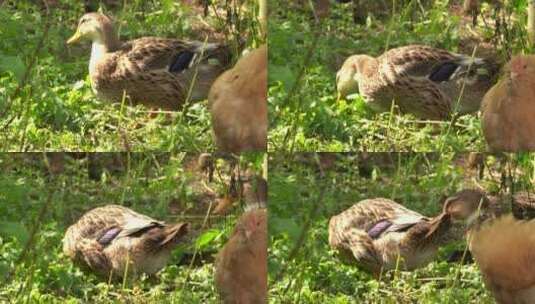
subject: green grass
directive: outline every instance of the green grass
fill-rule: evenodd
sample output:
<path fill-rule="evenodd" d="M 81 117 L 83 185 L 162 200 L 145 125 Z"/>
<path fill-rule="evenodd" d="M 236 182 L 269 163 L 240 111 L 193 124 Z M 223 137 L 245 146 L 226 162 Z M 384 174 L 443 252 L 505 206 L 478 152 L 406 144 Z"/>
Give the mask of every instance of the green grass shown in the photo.
<path fill-rule="evenodd" d="M 427 266 L 412 272 L 402 271 L 390 271 L 380 282 L 354 265 L 343 264 L 328 244 L 328 222 L 331 216 L 338 214 L 360 200 L 378 197 L 389 198 L 425 215 L 432 216 L 441 212 L 440 202 L 443 195 L 450 195 L 462 188 L 482 187 L 492 194 L 504 191 L 527 189 L 533 192 L 533 155 L 512 155 L 505 166 L 492 156 L 487 157 L 487 166 L 483 179 L 477 178 L 476 170 L 468 169 L 465 162 L 466 155 L 449 153 L 437 154 L 379 153 L 363 154 L 339 153 L 333 168 L 326 170 L 322 178 L 314 161 L 314 154 L 297 154 L 291 157 L 280 155 L 271 156 L 270 164 L 270 287 L 271 303 L 430 303 L 494 303 L 492 297 L 485 288 L 478 267 L 474 265 L 449 264 L 445 260 L 454 249 L 462 250 L 466 246 L 464 242 L 450 244 L 440 250 L 438 258 Z M 512 175 L 506 174 L 506 190 L 501 185 L 501 176 L 506 168 L 512 168 Z M 307 222 L 311 226 L 306 230 Z"/>
<path fill-rule="evenodd" d="M 453 124 L 449 121 L 428 123 L 422 122 L 410 115 L 392 115 L 388 113 L 375 113 L 368 108 L 360 95 L 353 100 L 336 101 L 335 75 L 345 58 L 353 54 L 368 54 L 376 56 L 391 48 L 412 44 L 425 44 L 471 55 L 472 47 L 467 47 L 469 32 L 467 22 L 455 7 L 459 8 L 460 1 L 439 0 L 435 1 L 382 1 L 366 2 L 370 8 L 360 7 L 361 12 L 367 13 L 368 17 L 366 24 L 354 24 L 349 4 L 332 4 L 330 16 L 316 25 L 310 10 L 296 5 L 290 10 L 278 0 L 272 0 L 269 39 L 269 96 L 271 129 L 269 135 L 270 151 L 419 151 L 423 152 L 444 151 L 482 151 L 486 149 L 478 115 L 465 115 Z M 492 8 L 484 4 L 482 9 L 487 25 L 479 18 L 479 25 L 471 30 L 482 41 L 496 46 L 492 53 L 505 60 L 512 54 L 531 51 L 526 44 L 525 26 L 527 1 L 508 1 L 502 12 L 507 16 L 504 34 L 499 37 L 497 42 L 491 42 L 494 34 Z M 379 9 L 381 3 L 391 10 L 386 12 Z"/>
<path fill-rule="evenodd" d="M 65 42 L 74 32 L 84 9 L 82 1 L 59 0 L 47 13 L 46 7 L 39 1 L 9 1 L 0 3 L 0 102 L 0 150 L 7 151 L 164 151 L 212 151 L 214 147 L 211 131 L 211 123 L 206 101 L 195 103 L 188 110 L 170 113 L 159 111 L 151 116 L 149 112 L 155 110 L 140 106 L 113 104 L 97 99 L 91 90 L 88 75 L 88 65 L 91 46 L 87 43 L 68 47 Z M 119 5 L 113 6 L 101 5 L 105 12 L 115 17 L 118 21 L 119 32 L 122 39 L 132 39 L 144 36 L 155 36 L 204 41 L 208 36 L 210 41 L 216 40 L 233 44 L 236 39 L 234 34 L 237 30 L 242 34 L 240 38 L 247 48 L 259 45 L 258 26 L 253 9 L 242 11 L 228 23 L 224 16 L 201 17 L 198 12 L 180 1 L 137 1 L 109 1 Z M 225 8 L 225 3 L 219 2 L 215 6 L 220 10 Z M 98 1 L 93 1 L 93 9 L 99 8 Z"/>
<path fill-rule="evenodd" d="M 101 155 L 99 163 L 103 171 L 96 180 L 88 178 L 88 160 L 66 157 L 64 173 L 53 175 L 48 173 L 43 154 L 32 154 L 0 154 L 0 167 L 3 173 L 0 177 L 0 293 L 0 302 L 21 303 L 218 303 L 218 298 L 214 285 L 214 266 L 212 261 L 206 260 L 190 267 L 188 262 L 181 262 L 184 255 L 202 252 L 214 256 L 228 239 L 242 208 L 236 208 L 228 217 L 210 216 L 203 227 L 208 207 L 216 200 L 208 195 L 202 181 L 219 194 L 227 190 L 228 166 L 220 161 L 217 166 L 224 180 L 217 176 L 211 184 L 196 171 L 196 156 L 191 154 L 141 153 L 123 154 L 121 167 L 112 161 L 118 155 Z M 169 265 L 152 278 L 143 277 L 134 281 L 111 283 L 104 282 L 93 274 L 83 272 L 62 253 L 62 239 L 66 229 L 84 213 L 94 207 L 112 203 L 124 205 L 155 218 L 169 222 L 190 222 L 190 237 L 174 251 Z M 243 157 L 241 162 L 259 170 L 262 161 L 262 155 L 251 154 Z"/>

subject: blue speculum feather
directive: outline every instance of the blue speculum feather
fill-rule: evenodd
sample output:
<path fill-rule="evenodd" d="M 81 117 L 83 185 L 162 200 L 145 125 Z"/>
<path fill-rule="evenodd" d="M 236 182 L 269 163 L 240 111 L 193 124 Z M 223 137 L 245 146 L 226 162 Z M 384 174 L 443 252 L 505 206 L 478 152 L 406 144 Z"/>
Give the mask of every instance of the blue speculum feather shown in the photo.
<path fill-rule="evenodd" d="M 440 65 L 434 68 L 429 77 L 430 80 L 434 82 L 441 82 L 450 80 L 450 78 L 455 71 L 456 71 L 459 66 L 458 64 L 451 62 L 447 62 L 445 63 Z"/>
<path fill-rule="evenodd" d="M 373 239 L 377 239 L 386 229 L 392 225 L 392 222 L 391 222 L 387 220 L 381 220 L 373 225 L 367 232 L 369 236 Z"/>
<path fill-rule="evenodd" d="M 169 68 L 169 72 L 178 73 L 179 73 L 189 68 L 192 60 L 193 60 L 195 54 L 193 52 L 189 51 L 182 51 L 177 54 L 173 59 L 171 63 Z"/>
<path fill-rule="evenodd" d="M 105 232 L 98 240 L 99 243 L 104 246 L 107 245 L 113 241 L 117 235 L 123 230 L 117 227 L 113 227 Z"/>

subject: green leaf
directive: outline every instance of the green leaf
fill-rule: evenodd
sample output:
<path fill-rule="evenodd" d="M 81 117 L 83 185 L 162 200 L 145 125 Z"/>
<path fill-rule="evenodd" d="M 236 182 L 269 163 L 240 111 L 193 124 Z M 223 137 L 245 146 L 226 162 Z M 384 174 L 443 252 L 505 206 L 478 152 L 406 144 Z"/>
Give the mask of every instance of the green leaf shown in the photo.
<path fill-rule="evenodd" d="M 25 66 L 23 62 L 19 57 L 15 56 L 11 56 L 5 55 L 0 53 L 0 72 L 12 72 L 20 82 L 21 80 L 25 70 Z"/>
<path fill-rule="evenodd" d="M 19 240 L 20 243 L 26 243 L 29 237 L 28 231 L 26 229 L 22 224 L 15 222 L 0 222 L 0 235 L 10 237 L 14 237 Z"/>
<path fill-rule="evenodd" d="M 269 79 L 269 82 L 272 83 L 275 81 L 280 81 L 284 85 L 287 90 L 293 86 L 295 82 L 296 77 L 291 69 L 287 66 L 269 65 L 269 71 L 268 75 Z"/>
<path fill-rule="evenodd" d="M 296 241 L 299 236 L 301 232 L 301 228 L 298 226 L 294 220 L 287 218 L 277 218 L 273 217 L 275 218 L 270 218 L 270 229 L 275 230 L 272 234 L 276 234 L 287 233 L 290 239 Z"/>
<path fill-rule="evenodd" d="M 222 235 L 222 232 L 218 230 L 212 229 L 210 229 L 197 238 L 196 243 L 196 249 L 200 249 L 204 248 L 217 239 Z"/>
<path fill-rule="evenodd" d="M 4 263 L 0 263 L 0 277 L 4 277 L 8 271 L 8 266 Z"/>

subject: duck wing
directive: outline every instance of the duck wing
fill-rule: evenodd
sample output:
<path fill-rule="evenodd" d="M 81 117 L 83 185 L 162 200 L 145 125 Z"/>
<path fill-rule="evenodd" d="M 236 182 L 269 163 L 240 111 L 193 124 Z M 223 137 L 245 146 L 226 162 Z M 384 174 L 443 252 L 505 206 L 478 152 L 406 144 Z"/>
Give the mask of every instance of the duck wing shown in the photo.
<path fill-rule="evenodd" d="M 430 219 L 421 215 L 403 214 L 403 215 L 394 219 L 392 219 L 392 225 L 391 225 L 387 228 L 385 232 L 397 232 L 406 231 L 406 230 L 423 221 L 427 221 Z"/>
<path fill-rule="evenodd" d="M 333 238 L 337 243 L 343 241 L 350 233 L 345 233 L 348 231 L 359 231 L 374 239 L 379 237 L 384 233 L 388 231 L 402 231 L 423 220 L 428 220 L 424 216 L 401 205 L 391 200 L 383 198 L 375 198 L 361 201 L 338 215 L 332 217 L 330 224 L 330 228 Z"/>
<path fill-rule="evenodd" d="M 398 204 L 397 209 L 395 215 L 388 218 L 382 219 L 374 224 L 369 228 L 367 230 L 368 235 L 373 239 L 377 239 L 378 238 L 385 233 L 392 232 L 400 232 L 405 231 L 417 224 L 423 221 L 427 221 L 429 218 L 425 217 L 418 213 L 408 209 Z"/>
<path fill-rule="evenodd" d="M 471 63 L 471 57 L 454 53 L 444 50 L 422 45 L 411 45 L 393 49 L 388 51 L 378 58 L 383 65 L 391 67 L 396 74 L 414 77 L 426 77 L 433 81 L 443 81 L 448 78 L 461 66 L 467 65 Z"/>
<path fill-rule="evenodd" d="M 343 260 L 348 263 L 356 262 L 367 270 L 374 273 L 379 273 L 383 263 L 381 256 L 376 250 L 373 240 L 366 231 L 355 227 L 346 225 L 344 218 L 339 215 L 331 217 L 329 224 L 329 245 L 338 252 Z"/>
<path fill-rule="evenodd" d="M 117 236 L 118 238 L 123 237 L 135 236 L 141 234 L 145 231 L 151 228 L 158 227 L 164 227 L 163 222 L 156 221 L 152 219 L 148 219 L 135 217 L 131 217 L 126 219 L 126 221 L 121 231 Z"/>
<path fill-rule="evenodd" d="M 225 46 L 215 43 L 208 43 L 151 37 L 144 37 L 126 43 L 123 48 L 124 59 L 137 66 L 140 70 L 145 72 L 156 71 L 166 71 L 171 73 L 178 74 L 190 68 L 196 64 L 211 59 L 215 59 L 212 65 L 226 65 L 230 59 L 230 54 Z M 218 57 L 218 53 L 224 53 L 228 56 Z"/>
<path fill-rule="evenodd" d="M 72 229 L 80 238 L 85 239 L 96 240 L 100 245 L 105 246 L 109 245 L 114 239 L 135 235 L 154 227 L 163 227 L 164 223 L 153 219 L 147 216 L 138 213 L 119 205 L 108 205 L 102 207 L 96 208 L 85 214 L 75 225 L 75 229 Z"/>
<path fill-rule="evenodd" d="M 488 81 L 494 77 L 498 69 L 497 65 L 481 58 L 450 52 L 446 50 L 431 47 L 422 45 L 411 45 L 393 49 L 380 56 L 379 59 L 383 67 L 396 75 L 400 75 L 417 78 L 422 77 L 436 83 L 454 80 L 466 76 L 480 81 L 483 80 Z"/>

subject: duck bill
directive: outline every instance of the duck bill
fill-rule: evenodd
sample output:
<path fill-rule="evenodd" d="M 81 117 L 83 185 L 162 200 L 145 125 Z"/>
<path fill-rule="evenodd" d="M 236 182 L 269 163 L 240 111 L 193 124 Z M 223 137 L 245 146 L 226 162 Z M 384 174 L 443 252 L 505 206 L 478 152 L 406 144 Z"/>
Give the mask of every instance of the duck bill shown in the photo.
<path fill-rule="evenodd" d="M 81 36 L 80 32 L 77 29 L 76 33 L 67 40 L 67 44 L 71 44 L 76 42 L 80 40 Z"/>

